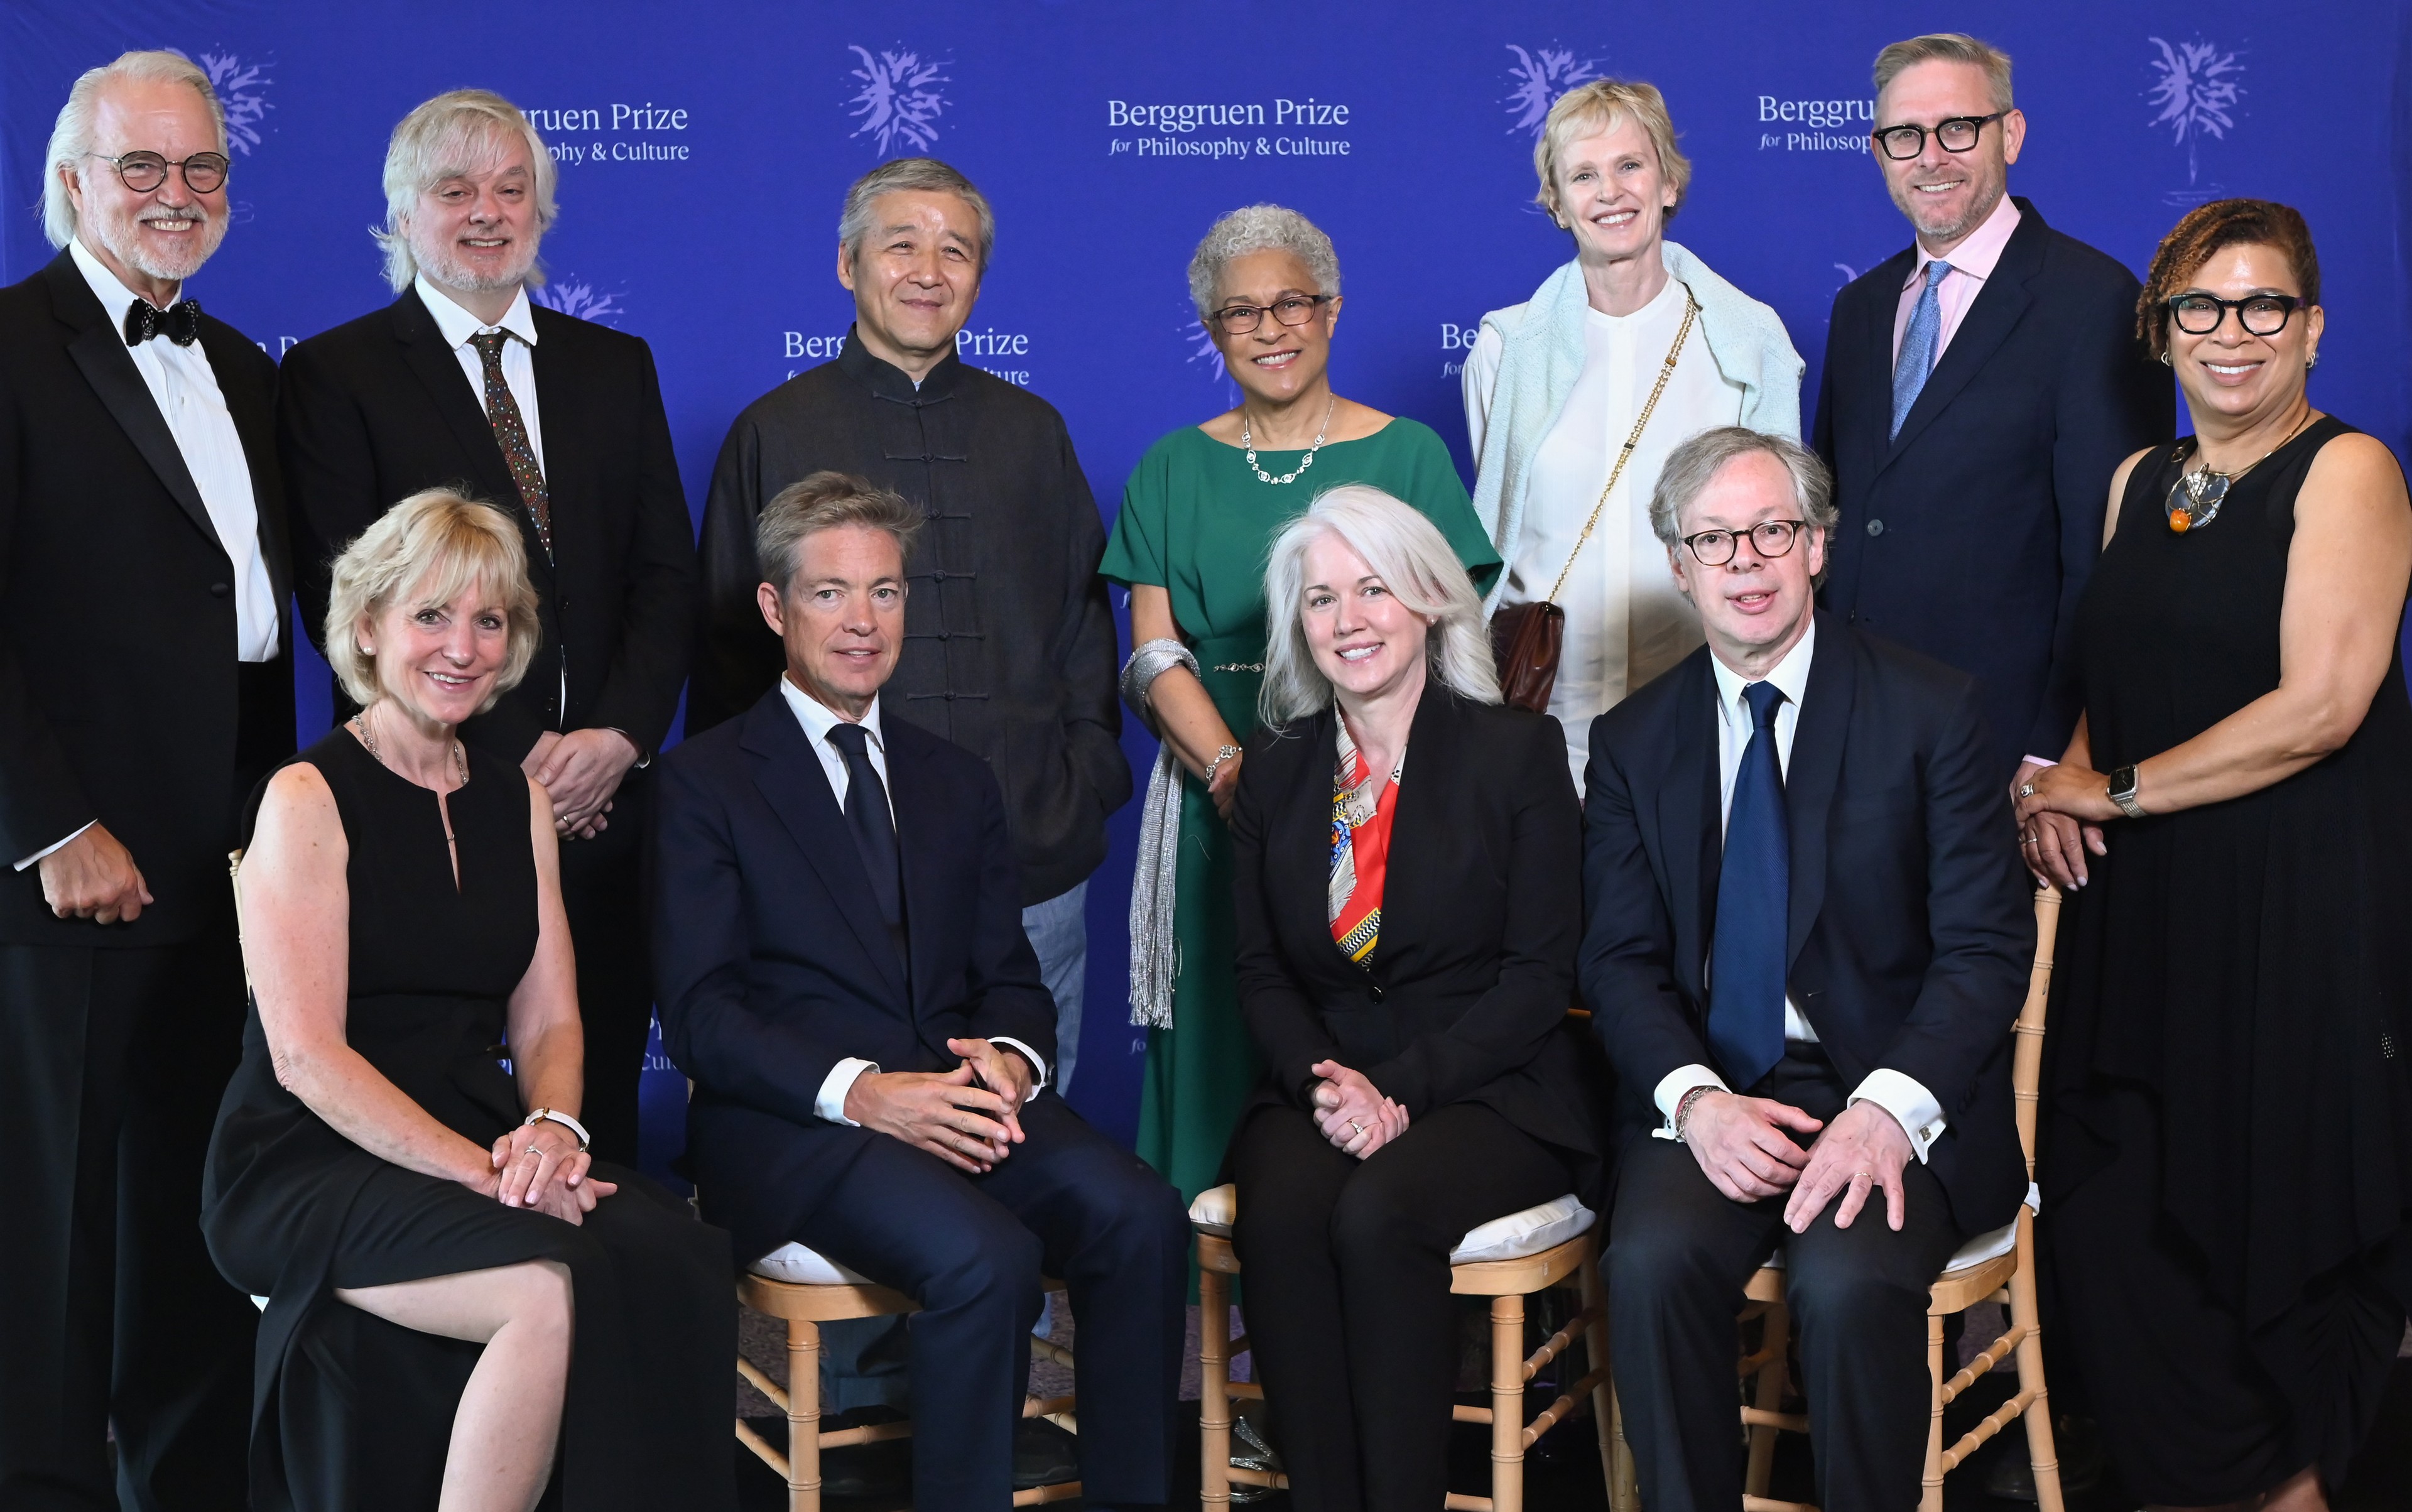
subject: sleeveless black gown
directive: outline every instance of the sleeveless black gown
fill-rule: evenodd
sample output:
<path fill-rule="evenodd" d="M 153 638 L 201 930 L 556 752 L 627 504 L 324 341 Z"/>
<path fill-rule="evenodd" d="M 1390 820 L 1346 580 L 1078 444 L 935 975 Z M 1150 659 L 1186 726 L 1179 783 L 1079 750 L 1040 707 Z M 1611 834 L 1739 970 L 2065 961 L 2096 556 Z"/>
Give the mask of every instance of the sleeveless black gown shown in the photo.
<path fill-rule="evenodd" d="M 2150 1502 L 2191 1506 L 2245 1499 L 2316 1463 L 2333 1491 L 2370 1426 L 2403 1330 L 2412 1269 L 2412 1019 L 2399 942 L 2412 917 L 2412 715 L 2399 652 L 2352 739 L 2306 771 L 2241 799 L 2106 827 L 2108 851 L 2064 909 L 2047 1038 L 2041 1225 L 2059 1300 L 2054 1365 L 2080 1371 L 2127 1490 Z M 2139 462 L 2077 618 L 2077 640 L 2094 766 L 2107 771 L 2179 745 L 2278 685 L 2280 621 L 2298 492 L 2319 448 L 2352 428 L 2326 417 L 2235 482 L 2213 522 L 2178 535 L 2162 508 L 2182 466 L 2166 446 Z"/>
<path fill-rule="evenodd" d="M 736 1319 L 728 1239 L 640 1174 L 597 1162 L 593 1174 L 621 1186 L 576 1226 L 384 1161 L 334 1131 L 277 1081 L 256 1007 L 247 1020 L 243 1063 L 225 1094 L 208 1158 L 201 1224 L 214 1261 L 230 1284 L 270 1300 L 258 1333 L 252 1446 L 253 1506 L 261 1512 L 421 1511 L 435 1506 L 455 1406 L 481 1346 L 407 1330 L 341 1304 L 332 1292 L 549 1258 L 573 1274 L 576 1335 L 556 1470 L 546 1502 L 567 1511 L 732 1506 L 729 1407 Z M 348 1043 L 427 1112 L 482 1149 L 523 1120 L 515 1082 L 498 1064 L 507 999 L 532 961 L 539 929 L 528 785 L 516 765 L 468 746 L 470 780 L 448 799 L 460 859 L 457 889 L 435 794 L 390 772 L 341 727 L 302 755 L 332 789 L 349 847 Z"/>

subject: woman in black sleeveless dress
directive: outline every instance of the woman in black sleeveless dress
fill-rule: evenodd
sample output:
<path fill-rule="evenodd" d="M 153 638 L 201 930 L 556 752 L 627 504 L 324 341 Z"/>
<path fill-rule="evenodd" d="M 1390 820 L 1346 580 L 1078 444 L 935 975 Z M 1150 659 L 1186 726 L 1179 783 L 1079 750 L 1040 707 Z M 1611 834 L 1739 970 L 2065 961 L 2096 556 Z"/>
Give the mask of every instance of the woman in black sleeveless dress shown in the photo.
<path fill-rule="evenodd" d="M 2373 1421 L 2412 1291 L 2412 1023 L 2397 942 L 2412 914 L 2412 712 L 2396 640 L 2412 566 L 2412 516 L 2401 473 L 2383 445 L 2308 405 L 2304 376 L 2321 333 L 2316 261 L 2300 215 L 2266 201 L 2218 201 L 2189 213 L 2163 244 L 2145 289 L 2144 336 L 2175 368 L 2196 434 L 2131 458 L 2113 485 L 2111 532 L 2077 618 L 2085 714 L 2063 765 L 2039 773 L 2020 803 L 2023 841 L 2040 872 L 2078 889 L 2064 913 L 2046 1051 L 2041 1228 L 2059 1300 L 2055 1365 L 2080 1373 L 2126 1489 L 2155 1506 L 2323 1507 Z"/>
<path fill-rule="evenodd" d="M 252 1458 L 254 1508 L 523 1511 L 539 1500 L 573 1511 L 731 1505 L 728 1379 L 736 1336 L 727 1238 L 635 1172 L 588 1163 L 576 1116 L 582 1051 L 548 800 L 514 764 L 459 743 L 452 727 L 494 698 L 525 668 L 537 626 L 517 531 L 497 511 L 437 492 L 404 500 L 338 561 L 328 643 L 347 690 L 368 707 L 264 783 L 239 884 L 254 995 L 243 1066 L 226 1094 L 209 1157 L 202 1225 L 214 1259 L 230 1283 L 267 1300 L 258 1341 Z"/>

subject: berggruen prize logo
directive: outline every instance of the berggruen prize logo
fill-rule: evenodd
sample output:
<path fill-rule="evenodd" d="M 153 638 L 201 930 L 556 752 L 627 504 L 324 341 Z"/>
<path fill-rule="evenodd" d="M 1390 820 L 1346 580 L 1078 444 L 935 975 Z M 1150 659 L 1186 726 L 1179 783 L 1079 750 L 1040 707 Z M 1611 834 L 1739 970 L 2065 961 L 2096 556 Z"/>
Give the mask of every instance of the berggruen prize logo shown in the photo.
<path fill-rule="evenodd" d="M 1518 60 L 1507 70 L 1511 91 L 1501 102 L 1510 119 L 1508 135 L 1524 134 L 1537 139 L 1550 110 L 1558 97 L 1576 85 L 1599 78 L 1597 59 L 1577 59 L 1574 50 L 1556 44 L 1529 51 L 1513 43 L 1505 46 Z"/>
<path fill-rule="evenodd" d="M 1130 130 L 1135 136 L 1109 136 L 1108 155 L 1167 159 L 1233 159 L 1252 157 L 1344 157 L 1351 154 L 1351 106 L 1307 96 L 1302 99 L 1281 96 L 1257 101 L 1235 100 L 1160 104 L 1110 99 L 1106 102 L 1110 131 Z"/>
<path fill-rule="evenodd" d="M 2243 92 L 2239 82 L 2244 67 L 2235 51 L 2226 51 L 2200 39 L 2176 45 L 2157 37 L 2149 38 L 2159 53 L 2147 64 L 2155 79 L 2147 98 L 2157 110 L 2151 125 L 2171 129 L 2175 144 L 2186 149 L 2187 188 L 2165 193 L 2165 203 L 2191 207 L 2219 197 L 2223 187 L 2220 183 L 2199 184 L 2199 151 L 2203 137 L 2224 141 L 2227 132 L 2236 125 L 2234 114 Z"/>
<path fill-rule="evenodd" d="M 606 291 L 592 284 L 568 276 L 528 290 L 531 301 L 568 316 L 615 327 L 626 311 L 620 299 L 625 290 Z"/>
<path fill-rule="evenodd" d="M 901 44 L 875 54 L 861 46 L 848 47 L 861 64 L 849 74 L 860 85 L 846 102 L 860 124 L 850 135 L 868 138 L 881 158 L 899 155 L 899 143 L 913 153 L 926 154 L 939 139 L 935 122 L 947 105 L 937 85 L 952 81 L 945 70 L 952 66 L 952 59 L 929 61 Z"/>
<path fill-rule="evenodd" d="M 1223 354 L 1204 323 L 1197 318 L 1194 308 L 1185 299 L 1182 306 L 1184 317 L 1176 330 L 1189 348 L 1186 362 L 1200 369 L 1222 394 L 1228 405 L 1236 407 L 1240 401 L 1236 383 L 1230 378 Z"/>
<path fill-rule="evenodd" d="M 690 110 L 646 101 L 593 106 L 533 107 L 523 111 L 547 144 L 550 154 L 564 166 L 624 163 L 684 162 L 692 157 L 687 137 L 694 121 Z"/>
<path fill-rule="evenodd" d="M 1787 98 L 1763 94 L 1756 96 L 1756 118 L 1761 126 L 1758 144 L 1760 151 L 1869 153 L 1869 134 L 1874 130 L 1874 97 Z"/>
<path fill-rule="evenodd" d="M 263 90 L 273 81 L 265 72 L 273 63 L 246 65 L 235 54 L 224 51 L 202 51 L 194 55 L 169 49 L 205 72 L 223 110 L 230 151 L 246 155 L 261 144 L 264 116 L 272 106 L 264 98 Z"/>

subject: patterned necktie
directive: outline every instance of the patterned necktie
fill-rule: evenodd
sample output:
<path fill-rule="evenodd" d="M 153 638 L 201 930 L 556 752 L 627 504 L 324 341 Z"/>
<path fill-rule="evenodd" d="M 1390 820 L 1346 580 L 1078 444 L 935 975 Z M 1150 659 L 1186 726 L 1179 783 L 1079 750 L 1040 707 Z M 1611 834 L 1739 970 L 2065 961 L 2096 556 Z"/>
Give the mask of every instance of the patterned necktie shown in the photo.
<path fill-rule="evenodd" d="M 904 952 L 899 847 L 885 787 L 868 755 L 867 730 L 859 724 L 841 722 L 831 727 L 826 738 L 842 754 L 850 779 L 843 811 L 868 876 L 878 911 L 902 956 Z"/>
<path fill-rule="evenodd" d="M 1943 280 L 1954 271 L 1949 263 L 1938 259 L 1928 263 L 1926 283 L 1914 310 L 1900 348 L 1893 377 L 1891 422 L 1888 439 L 1896 436 L 1926 382 L 1934 362 L 1940 340 L 1941 318 L 1938 291 Z"/>
<path fill-rule="evenodd" d="M 178 346 L 189 346 L 199 338 L 199 330 L 200 305 L 191 299 L 183 300 L 162 311 L 144 300 L 137 299 L 129 306 L 125 319 L 124 333 L 128 347 L 137 346 L 155 336 L 164 335 Z"/>
<path fill-rule="evenodd" d="M 1713 1051 L 1734 1091 L 1746 1091 L 1776 1064 L 1784 1053 L 1785 966 L 1787 944 L 1789 859 L 1787 816 L 1773 726 L 1784 695 L 1770 683 L 1760 681 L 1743 689 L 1754 727 L 1738 769 L 1727 821 L 1712 948 L 1708 1031 Z"/>
<path fill-rule="evenodd" d="M 502 371 L 502 350 L 510 336 L 507 331 L 495 330 L 474 333 L 469 339 L 481 357 L 486 411 L 498 444 L 549 562 L 552 559 L 549 494 L 543 473 L 535 455 L 520 411 Z"/>

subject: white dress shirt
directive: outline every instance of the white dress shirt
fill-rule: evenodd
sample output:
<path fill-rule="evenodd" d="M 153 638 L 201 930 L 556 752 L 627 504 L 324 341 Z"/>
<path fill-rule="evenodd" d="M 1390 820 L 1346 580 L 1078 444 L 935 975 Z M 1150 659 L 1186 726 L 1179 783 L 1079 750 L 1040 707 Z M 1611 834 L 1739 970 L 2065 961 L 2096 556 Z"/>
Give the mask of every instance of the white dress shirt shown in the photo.
<path fill-rule="evenodd" d="M 273 660 L 279 650 L 278 608 L 259 539 L 257 504 L 241 436 L 201 344 L 180 346 L 162 334 L 127 349 L 169 430 L 232 570 L 239 662 L 261 663 Z M 139 299 L 80 240 L 70 242 L 71 257 L 122 340 L 126 313 Z M 69 844 L 92 826 L 88 823 L 51 844 L 14 863 L 20 873 Z"/>
<path fill-rule="evenodd" d="M 847 719 L 816 700 L 783 675 L 778 685 L 781 693 L 810 741 L 841 810 L 850 791 L 851 780 L 844 754 L 829 737 L 834 727 Z M 855 1080 L 866 1072 L 876 1073 L 881 1067 L 867 1059 L 848 1057 L 837 1061 L 816 1094 L 814 1112 L 825 1121 L 860 1126 L 844 1113 L 846 1100 Z M 880 708 L 875 698 L 860 724 L 866 732 L 866 756 L 887 794 L 892 825 L 894 815 L 892 790 L 885 756 Z M 1034 1069 L 1033 1096 L 1047 1085 L 1048 1064 L 1029 1045 L 1009 1036 L 995 1035 L 990 1041 L 1019 1052 Z"/>
<path fill-rule="evenodd" d="M 1901 1124 L 1921 1164 L 1947 1124 L 1938 1102 L 1920 1082 L 1898 1071 L 1880 1067 L 1871 1071 L 1850 1096 L 1849 1102 L 1873 1101 L 1885 1108 Z M 1721 824 L 1729 812 L 1739 767 L 1754 730 L 1752 716 L 1743 696 L 1748 683 L 1713 655 L 1711 662 L 1717 690 Z M 1789 758 L 1815 650 L 1815 623 L 1765 677 L 1784 696 L 1772 720 L 1780 771 L 1788 773 Z M 1695 1064 L 1678 1068 L 1660 1080 L 1653 1098 L 1666 1119 L 1656 1137 L 1673 1139 L 1673 1114 L 1686 1092 L 1704 1085 L 1730 1091 L 1710 1066 Z M 1787 991 L 1785 1003 L 1785 1033 L 1787 1040 L 1816 1043 L 1820 1036 Z"/>
<path fill-rule="evenodd" d="M 1501 603 L 1510 605 L 1544 598 L 1573 559 L 1558 604 L 1566 612 L 1561 657 L 1548 712 L 1561 721 L 1577 791 L 1582 792 L 1591 721 L 1679 661 L 1702 643 L 1699 614 L 1675 585 L 1666 551 L 1650 526 L 1648 504 L 1665 460 L 1679 444 L 1708 428 L 1739 423 L 1746 389 L 1720 373 L 1697 317 L 1652 418 L 1608 499 L 1594 535 L 1577 554 L 1577 544 L 1683 324 L 1686 290 L 1671 276 L 1657 296 L 1629 315 L 1616 317 L 1585 308 L 1584 362 L 1561 412 L 1534 452 L 1526 513 Z M 1466 391 L 1481 401 L 1469 406 L 1472 445 L 1478 458 L 1505 345 L 1495 327 L 1485 326 L 1469 358 Z"/>
<path fill-rule="evenodd" d="M 545 453 L 532 356 L 538 336 L 524 286 L 518 291 L 499 324 L 485 325 L 420 273 L 413 286 L 448 345 L 452 347 L 483 412 L 487 404 L 482 355 L 470 342 L 474 335 L 501 330 L 516 339 L 504 344 L 500 359 L 504 378 L 518 410 L 540 472 L 545 469 Z"/>

